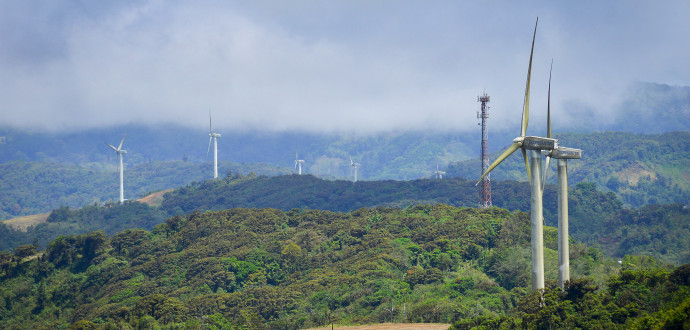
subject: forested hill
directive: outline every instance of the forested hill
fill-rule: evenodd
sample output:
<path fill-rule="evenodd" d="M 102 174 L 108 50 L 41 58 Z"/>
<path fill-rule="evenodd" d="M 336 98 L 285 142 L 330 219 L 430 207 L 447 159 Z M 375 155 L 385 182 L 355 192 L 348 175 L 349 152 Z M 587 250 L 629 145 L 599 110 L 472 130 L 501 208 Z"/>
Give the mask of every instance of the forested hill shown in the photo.
<path fill-rule="evenodd" d="M 170 215 L 199 211 L 246 207 L 254 208 L 269 207 L 285 210 L 296 208 L 316 209 L 336 211 L 351 211 L 363 207 L 388 206 L 403 207 L 427 203 L 442 203 L 455 206 L 477 207 L 478 191 L 473 181 L 458 178 L 435 180 L 392 181 L 362 181 L 358 182 L 322 180 L 309 175 L 296 175 L 269 177 L 233 175 L 222 180 L 211 180 L 187 186 L 166 194 L 160 208 Z M 625 209 L 614 193 L 597 191 L 595 184 L 581 182 L 569 191 L 570 230 L 573 238 L 594 245 L 599 243 L 610 256 L 621 256 L 634 253 L 652 255 L 672 263 L 681 264 L 690 262 L 690 210 L 683 204 L 650 205 L 639 208 Z M 530 211 L 530 191 L 527 182 L 505 181 L 492 181 L 493 205 L 510 210 Z M 545 223 L 554 227 L 557 223 L 557 198 L 555 186 L 547 185 L 543 197 Z"/>
<path fill-rule="evenodd" d="M 17 161 L 0 163 L 0 220 L 18 216 L 48 212 L 63 206 L 76 208 L 95 203 L 101 204 L 118 199 L 119 189 L 118 174 L 114 165 L 107 167 L 97 164 L 80 165 Z M 211 163 L 201 164 L 182 161 L 159 161 L 141 163 L 130 167 L 125 164 L 125 199 L 137 199 L 150 192 L 182 186 L 194 181 L 199 181 L 209 178 L 213 172 Z M 221 174 L 229 171 L 246 174 L 253 172 L 266 175 L 274 175 L 290 173 L 290 169 L 280 168 L 264 164 L 243 164 L 220 162 L 219 169 Z"/>
<path fill-rule="evenodd" d="M 390 181 L 362 181 L 358 182 L 321 180 L 310 175 L 262 176 L 234 174 L 226 178 L 194 183 L 165 194 L 160 209 L 129 201 L 123 205 L 110 204 L 103 206 L 90 205 L 81 209 L 60 208 L 51 213 L 47 223 L 35 226 L 25 233 L 10 230 L 0 225 L 0 248 L 7 249 L 31 243 L 36 239 L 41 246 L 60 235 L 102 230 L 111 235 L 128 228 L 150 229 L 170 216 L 198 211 L 221 210 L 238 207 L 257 208 L 270 207 L 288 211 L 294 209 L 316 209 L 347 212 L 363 207 L 392 206 L 404 208 L 425 203 L 442 203 L 455 206 L 476 206 L 478 194 L 473 182 L 459 178 L 436 180 Z M 690 263 L 690 210 L 683 204 L 650 205 L 641 208 L 625 209 L 613 192 L 600 192 L 592 183 L 580 183 L 569 191 L 571 237 L 577 240 L 601 246 L 608 255 L 619 257 L 631 253 L 651 255 L 675 264 Z M 493 181 L 494 205 L 512 211 L 529 211 L 530 192 L 527 183 L 511 181 Z M 557 207 L 556 193 L 553 186 L 547 186 L 544 195 L 545 222 L 549 225 L 556 225 Z"/>
<path fill-rule="evenodd" d="M 637 207 L 652 204 L 675 203 L 690 204 L 690 132 L 676 132 L 654 135 L 614 132 L 603 132 L 587 134 L 579 133 L 556 134 L 560 145 L 576 148 L 584 150 L 582 160 L 568 160 L 568 178 L 571 185 L 584 181 L 596 183 L 599 188 L 615 192 L 625 204 Z M 514 153 L 490 174 L 493 180 L 527 180 L 521 153 Z M 479 178 L 480 160 L 470 160 L 450 164 L 446 174 L 452 177 Z M 501 147 L 510 141 L 499 144 L 493 139 L 491 161 L 503 151 Z M 556 162 L 552 161 L 549 170 L 549 182 L 555 184 Z"/>
<path fill-rule="evenodd" d="M 109 238 L 99 232 L 59 237 L 41 255 L 30 245 L 0 256 L 0 328 L 55 328 L 71 324 L 76 328 L 154 328 L 160 326 L 199 328 L 295 329 L 330 324 L 367 324 L 385 322 L 456 322 L 457 328 L 490 323 L 510 328 L 529 323 L 546 328 L 636 328 L 647 324 L 675 329 L 687 324 L 690 298 L 689 265 L 676 268 L 665 266 L 648 257 L 626 257 L 621 263 L 603 257 L 599 250 L 575 243 L 571 249 L 571 282 L 566 295 L 553 288 L 557 274 L 556 229 L 545 227 L 545 265 L 548 288 L 542 301 L 530 291 L 530 227 L 527 213 L 433 205 L 397 209 L 387 208 L 365 209 L 344 213 L 311 210 L 235 209 L 174 217 L 150 231 L 128 230 Z"/>

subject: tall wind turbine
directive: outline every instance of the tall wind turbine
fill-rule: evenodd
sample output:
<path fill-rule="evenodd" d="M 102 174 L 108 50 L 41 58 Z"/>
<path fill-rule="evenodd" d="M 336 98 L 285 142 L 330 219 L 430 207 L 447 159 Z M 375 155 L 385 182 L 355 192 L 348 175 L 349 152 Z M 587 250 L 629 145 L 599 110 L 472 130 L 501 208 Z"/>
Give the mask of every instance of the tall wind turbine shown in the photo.
<path fill-rule="evenodd" d="M 302 165 L 305 161 L 304 160 L 300 160 L 298 156 L 298 154 L 296 151 L 295 168 L 298 172 L 298 175 L 301 175 L 302 173 Z"/>
<path fill-rule="evenodd" d="M 443 175 L 447 174 L 445 173 L 447 172 L 441 171 L 439 170 L 438 163 L 436 165 L 436 171 L 433 173 L 436 175 L 436 179 L 442 179 Z"/>
<path fill-rule="evenodd" d="M 119 194 L 120 192 L 119 201 L 121 205 L 124 201 L 123 180 L 123 154 L 127 153 L 125 149 L 124 151 L 122 148 L 124 140 L 125 140 L 126 134 L 122 138 L 121 142 L 117 148 L 107 143 L 106 144 L 116 152 L 118 160 L 118 164 L 119 178 L 120 189 Z"/>
<path fill-rule="evenodd" d="M 567 169 L 567 159 L 580 159 L 582 155 L 582 149 L 570 148 L 559 146 L 551 151 L 545 151 L 546 161 L 546 166 L 544 172 L 544 183 L 545 183 L 549 165 L 550 158 L 558 159 L 557 169 L 558 183 L 558 251 L 559 271 L 558 280 L 560 288 L 563 289 L 566 282 L 570 280 L 569 271 L 569 231 L 568 208 L 568 192 Z M 547 107 L 547 136 L 549 139 L 552 135 L 550 117 L 550 100 L 551 78 L 551 73 L 550 71 L 549 82 L 549 87 Z"/>
<path fill-rule="evenodd" d="M 482 180 L 489 173 L 499 164 L 514 152 L 520 149 L 522 153 L 531 188 L 531 239 L 532 261 L 532 286 L 533 290 L 544 289 L 544 283 L 543 230 L 543 215 L 541 175 L 541 151 L 544 150 L 550 151 L 557 147 L 557 143 L 556 139 L 533 136 L 526 136 L 526 132 L 529 119 L 529 103 L 531 70 L 534 46 L 538 22 L 538 18 L 535 25 L 528 69 L 525 92 L 520 136 L 516 137 L 510 147 L 501 154 L 489 167 L 482 175 L 476 184 L 478 185 Z M 530 151 L 529 160 L 527 154 L 528 149 Z"/>
<path fill-rule="evenodd" d="M 207 153 L 207 157 L 210 150 L 211 142 L 212 141 L 213 141 L 214 149 L 214 161 L 213 165 L 214 169 L 214 175 L 213 177 L 214 179 L 218 177 L 217 158 L 217 138 L 221 138 L 221 134 L 215 133 L 213 132 L 212 125 L 211 115 L 209 112 L 209 122 L 210 132 L 209 136 L 210 136 L 208 148 Z"/>
<path fill-rule="evenodd" d="M 357 182 L 358 174 L 358 168 L 362 165 L 359 163 L 353 162 L 352 158 L 350 156 L 351 164 L 350 164 L 354 169 L 354 178 L 353 183 Z"/>

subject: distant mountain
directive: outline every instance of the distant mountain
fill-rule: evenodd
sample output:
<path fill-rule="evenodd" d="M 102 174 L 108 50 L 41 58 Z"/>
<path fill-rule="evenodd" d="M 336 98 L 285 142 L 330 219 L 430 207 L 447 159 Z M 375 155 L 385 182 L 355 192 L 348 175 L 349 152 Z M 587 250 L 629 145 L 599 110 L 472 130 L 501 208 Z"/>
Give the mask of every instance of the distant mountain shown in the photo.
<path fill-rule="evenodd" d="M 618 115 L 610 124 L 605 127 L 606 130 L 644 133 L 649 134 L 655 134 L 673 131 L 690 131 L 690 87 L 684 86 L 672 86 L 663 84 L 645 83 L 637 83 L 628 90 L 627 98 L 619 106 Z"/>
<path fill-rule="evenodd" d="M 335 178 L 351 177 L 350 157 L 362 164 L 359 170 L 359 178 L 368 180 L 389 179 L 415 179 L 430 176 L 438 163 L 442 168 L 452 161 L 468 159 L 474 156 L 473 146 L 479 143 L 479 137 L 474 134 L 405 132 L 391 132 L 372 135 L 324 135 L 295 132 L 272 133 L 268 132 L 231 132 L 218 128 L 222 136 L 218 142 L 219 160 L 237 163 L 263 163 L 278 167 L 293 168 L 296 151 L 305 162 L 303 171 L 320 177 Z M 124 158 L 125 164 L 132 165 L 149 162 L 185 160 L 194 163 L 208 162 L 208 132 L 201 130 L 196 130 L 174 125 L 164 125 L 153 127 L 132 125 L 128 126 L 86 130 L 70 133 L 33 133 L 7 128 L 0 128 L 0 137 L 4 137 L 4 143 L 0 143 L 0 163 L 16 160 L 74 164 L 102 167 L 113 167 L 116 161 L 115 155 L 105 143 L 117 144 L 127 132 L 124 148 L 128 153 Z"/>

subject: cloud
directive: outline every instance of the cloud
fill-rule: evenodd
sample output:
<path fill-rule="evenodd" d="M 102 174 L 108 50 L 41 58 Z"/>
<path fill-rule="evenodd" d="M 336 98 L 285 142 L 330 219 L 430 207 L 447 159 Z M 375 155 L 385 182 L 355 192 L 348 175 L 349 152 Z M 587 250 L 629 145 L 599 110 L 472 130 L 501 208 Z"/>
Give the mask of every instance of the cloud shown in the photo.
<path fill-rule="evenodd" d="M 0 56 L 0 124 L 58 130 L 135 122 L 152 123 L 174 122 L 203 128 L 210 110 L 218 127 L 234 129 L 377 132 L 404 129 L 434 129 L 466 131 L 476 129 L 477 96 L 485 90 L 492 98 L 492 130 L 518 129 L 534 17 L 540 16 L 532 77 L 533 125 L 538 126 L 545 107 L 549 65 L 554 58 L 552 105 L 557 126 L 565 127 L 581 113 L 595 113 L 612 117 L 623 92 L 635 80 L 688 85 L 688 25 L 683 14 L 689 6 L 679 2 L 627 4 L 590 2 L 566 3 L 537 2 L 525 8 L 508 1 L 461 3 L 450 1 L 427 3 L 404 1 L 291 2 L 145 1 L 103 3 L 27 2 L 0 4 L 2 26 L 0 42 L 9 46 Z"/>

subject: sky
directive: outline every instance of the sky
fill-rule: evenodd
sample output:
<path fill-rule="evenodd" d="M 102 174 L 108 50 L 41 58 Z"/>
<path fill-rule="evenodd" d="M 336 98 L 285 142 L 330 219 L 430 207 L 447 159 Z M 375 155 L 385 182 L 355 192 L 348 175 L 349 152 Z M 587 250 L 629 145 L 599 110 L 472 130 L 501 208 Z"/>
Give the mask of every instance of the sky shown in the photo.
<path fill-rule="evenodd" d="M 534 21 L 539 17 L 532 69 L 530 135 L 543 132 L 550 66 L 553 59 L 551 98 L 554 127 L 566 128 L 575 121 L 610 120 L 621 113 L 618 106 L 634 82 L 651 82 L 682 86 L 690 86 L 690 1 L 410 1 L 400 0 L 298 1 L 171 1 L 149 0 L 111 1 L 28 0 L 0 1 L 0 125 L 37 130 L 60 131 L 135 123 L 154 124 L 174 123 L 201 129 L 207 127 L 209 112 L 218 130 L 303 131 L 319 133 L 348 132 L 373 133 L 405 130 L 476 131 L 477 96 L 485 92 L 490 96 L 490 130 L 519 130 Z"/>

